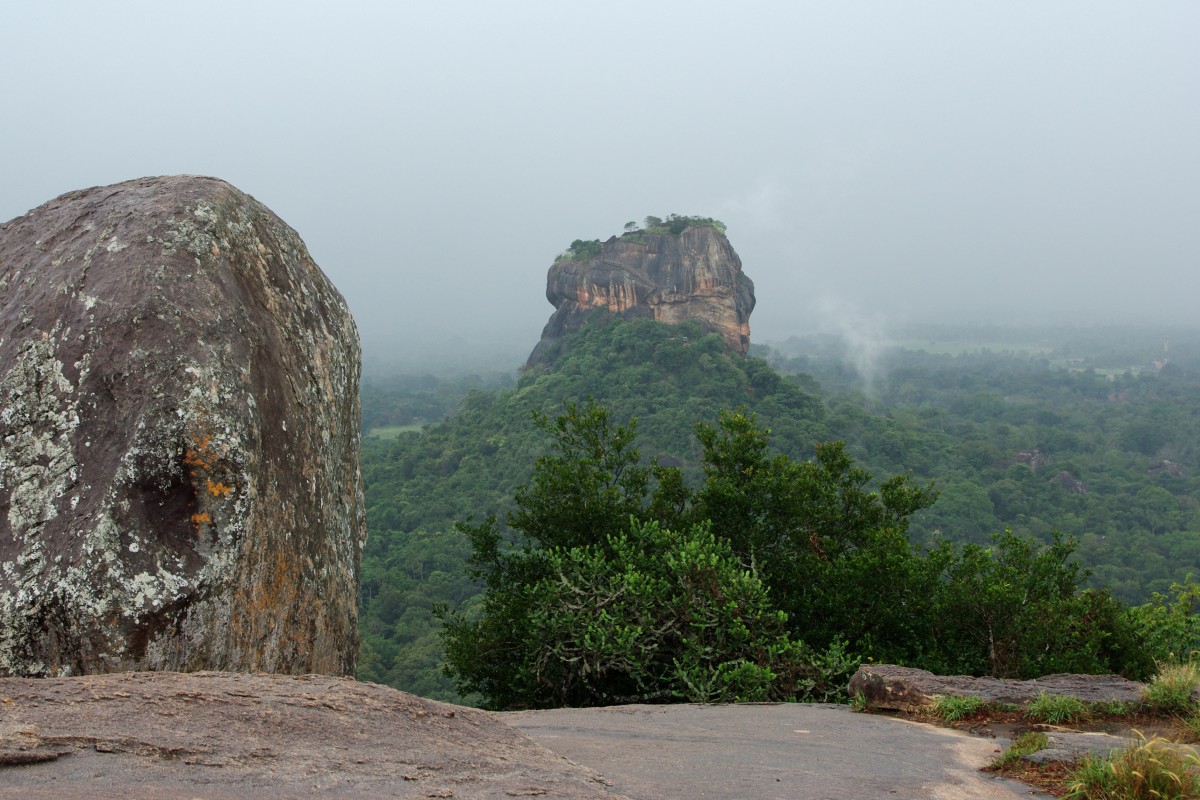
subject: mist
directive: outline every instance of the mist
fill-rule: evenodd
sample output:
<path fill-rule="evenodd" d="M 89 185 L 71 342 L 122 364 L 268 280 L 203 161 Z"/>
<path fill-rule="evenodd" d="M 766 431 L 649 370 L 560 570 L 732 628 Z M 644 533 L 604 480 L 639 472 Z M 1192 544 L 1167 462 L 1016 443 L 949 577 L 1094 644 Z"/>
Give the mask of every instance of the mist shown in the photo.
<path fill-rule="evenodd" d="M 523 361 L 552 310 L 544 295 L 546 270 L 570 241 L 618 235 L 626 221 L 677 213 L 721 218 L 758 292 L 751 337 L 758 342 L 831 326 L 850 331 L 914 322 L 1193 324 L 1200 284 L 1200 62 L 1200 4 L 1087 2 L 608 3 L 589 9 L 561 3 L 211 2 L 203 5 L 51 2 L 10 7 L 0 37 L 5 123 L 0 129 L 0 221 L 12 218 L 66 191 L 156 174 L 194 173 L 218 176 L 259 198 L 300 232 L 316 260 L 346 297 L 361 329 L 367 360 L 438 364 L 451 352 L 487 364 Z"/>

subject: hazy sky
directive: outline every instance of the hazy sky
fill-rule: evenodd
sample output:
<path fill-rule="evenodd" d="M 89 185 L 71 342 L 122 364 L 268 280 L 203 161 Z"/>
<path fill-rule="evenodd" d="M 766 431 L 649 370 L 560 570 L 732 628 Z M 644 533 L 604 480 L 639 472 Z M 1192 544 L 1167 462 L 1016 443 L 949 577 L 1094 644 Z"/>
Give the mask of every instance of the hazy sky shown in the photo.
<path fill-rule="evenodd" d="M 694 214 L 721 218 L 758 291 L 751 338 L 782 338 L 832 315 L 872 323 L 934 319 L 1196 322 L 1200 277 L 1200 2 L 1182 2 L 746 2 L 354 2 L 9 2 L 0 25 L 0 221 L 13 218 L 65 191 L 148 175 L 196 172 L 224 178 L 264 202 L 301 233 L 318 263 L 347 297 L 370 352 L 419 352 L 453 334 L 479 350 L 511 342 L 519 353 L 531 349 L 552 309 L 544 298 L 545 274 L 555 256 L 576 238 L 606 238 L 647 215 Z"/>

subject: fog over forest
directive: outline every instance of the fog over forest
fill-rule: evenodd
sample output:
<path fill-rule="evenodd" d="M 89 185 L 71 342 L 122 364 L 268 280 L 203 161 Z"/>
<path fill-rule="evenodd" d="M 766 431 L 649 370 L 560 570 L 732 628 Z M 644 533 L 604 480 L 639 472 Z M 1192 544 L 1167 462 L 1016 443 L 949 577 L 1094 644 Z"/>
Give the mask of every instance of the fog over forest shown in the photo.
<path fill-rule="evenodd" d="M 202 4 L 48 2 L 9 7 L 0 34 L 6 124 L 1 127 L 0 221 L 11 219 L 65 191 L 155 174 L 198 173 L 222 177 L 265 203 L 295 228 L 352 306 L 370 358 L 427 353 L 438 346 L 520 359 L 532 346 L 552 309 L 544 298 L 545 270 L 573 239 L 607 238 L 647 215 L 695 214 L 720 218 L 758 291 L 751 332 L 756 342 L 822 327 L 872 332 L 910 321 L 1191 324 L 1200 287 L 1200 104 L 1200 5 L 1193 2 L 867 2 L 811 3 L 611 2 L 585 9 L 562 3 L 213 2 Z"/>

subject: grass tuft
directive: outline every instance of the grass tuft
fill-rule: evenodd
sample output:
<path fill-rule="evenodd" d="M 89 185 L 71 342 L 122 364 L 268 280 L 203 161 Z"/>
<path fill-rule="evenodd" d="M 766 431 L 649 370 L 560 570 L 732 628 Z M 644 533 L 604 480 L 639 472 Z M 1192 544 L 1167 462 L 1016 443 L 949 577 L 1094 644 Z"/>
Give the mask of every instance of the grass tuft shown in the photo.
<path fill-rule="evenodd" d="M 972 695 L 970 696 L 946 696 L 938 697 L 934 706 L 934 713 L 941 717 L 948 722 L 954 722 L 975 715 L 988 704 L 980 697 Z"/>
<path fill-rule="evenodd" d="M 1111 717 L 1125 717 L 1134 715 L 1139 708 L 1134 704 L 1120 701 L 1100 701 L 1092 704 L 1092 709 L 1099 715 Z"/>
<path fill-rule="evenodd" d="M 1027 731 L 1016 738 L 990 766 L 995 769 L 1000 769 L 1013 763 L 1022 756 L 1031 754 L 1044 749 L 1049 745 L 1048 738 L 1045 733 L 1038 731 Z"/>
<path fill-rule="evenodd" d="M 1140 740 L 1128 749 L 1118 751 L 1106 758 L 1090 756 L 1083 760 L 1068 778 L 1066 798 L 1070 800 L 1178 800 L 1200 797 L 1200 760 L 1195 755 L 1182 753 L 1166 741 L 1157 737 L 1147 740 L 1139 734 Z"/>
<path fill-rule="evenodd" d="M 1200 743 L 1200 716 L 1192 716 L 1187 718 L 1181 718 L 1179 722 L 1187 741 L 1194 743 Z"/>
<path fill-rule="evenodd" d="M 1145 704 L 1158 714 L 1186 715 L 1196 710 L 1192 698 L 1192 692 L 1200 683 L 1200 661 L 1196 658 L 1200 654 L 1193 652 L 1186 662 L 1176 662 L 1160 663 L 1158 671 L 1147 686 L 1145 693 Z"/>
<path fill-rule="evenodd" d="M 1029 719 L 1055 725 L 1076 723 L 1088 719 L 1091 714 L 1090 705 L 1074 697 L 1059 695 L 1052 695 L 1042 692 L 1025 709 L 1025 716 Z"/>

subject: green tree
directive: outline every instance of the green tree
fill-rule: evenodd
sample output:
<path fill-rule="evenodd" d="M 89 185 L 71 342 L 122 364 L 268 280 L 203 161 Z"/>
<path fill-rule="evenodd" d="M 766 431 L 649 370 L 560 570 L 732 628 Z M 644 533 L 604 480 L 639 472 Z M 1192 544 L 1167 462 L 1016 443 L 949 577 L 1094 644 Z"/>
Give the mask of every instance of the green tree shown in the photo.
<path fill-rule="evenodd" d="M 853 463 L 840 441 L 817 445 L 814 460 L 801 462 L 769 452 L 769 431 L 758 427 L 752 415 L 737 412 L 723 414 L 717 426 L 699 425 L 696 433 L 704 449 L 705 481 L 694 500 L 693 518 L 711 520 L 715 531 L 730 540 L 734 553 L 761 571 L 778 606 L 789 614 L 793 634 L 822 646 L 844 636 L 858 652 L 877 654 L 907 652 L 914 626 L 912 598 L 921 596 L 922 565 L 905 537 L 911 514 L 932 504 L 937 496 L 931 487 L 920 488 L 907 476 L 893 476 L 876 490 L 869 489 L 871 475 Z"/>
<path fill-rule="evenodd" d="M 534 419 L 539 428 L 552 436 L 552 452 L 537 460 L 531 482 L 518 488 L 514 495 L 516 510 L 508 515 L 507 522 L 510 528 L 521 532 L 528 541 L 543 547 L 574 547 L 601 541 L 626 529 L 631 517 L 642 517 L 654 469 L 639 465 L 640 453 L 635 447 L 636 420 L 625 426 L 612 423 L 607 409 L 589 400 L 582 406 L 569 404 L 565 413 L 554 418 L 535 412 Z"/>
<path fill-rule="evenodd" d="M 1147 666 L 1138 651 L 1134 632 L 1120 606 L 1104 591 L 1080 589 L 1088 573 L 1072 560 L 1075 542 L 1056 533 L 1047 547 L 1007 531 L 994 537 L 991 548 L 968 543 L 957 553 L 948 543 L 931 557 L 943 570 L 943 580 L 937 585 L 933 635 L 938 653 L 930 659 L 941 672 L 964 672 L 1006 678 L 1030 678 L 1057 672 L 1095 673 L 1116 670 L 1138 674 Z"/>
<path fill-rule="evenodd" d="M 827 698 L 841 691 L 853 662 L 833 639 L 815 654 L 787 636 L 787 617 L 775 607 L 753 565 L 740 560 L 726 537 L 714 534 L 708 522 L 687 523 L 691 496 L 677 469 L 641 465 L 633 444 L 635 427 L 612 424 L 607 410 L 589 401 L 552 420 L 542 417 L 537 424 L 553 437 L 551 453 L 539 459 L 530 482 L 515 491 L 516 508 L 505 520 L 518 539 L 508 544 L 496 519 L 459 527 L 472 541 L 471 570 L 488 588 L 478 617 L 441 610 L 448 671 L 463 692 L 481 693 L 487 706 L 496 708 L 681 699 L 759 699 L 800 694 Z"/>
<path fill-rule="evenodd" d="M 786 616 L 772 607 L 760 578 L 739 565 L 726 544 L 702 525 L 677 533 L 651 522 L 633 522 L 626 532 L 589 545 L 526 552 L 508 557 L 511 568 L 535 560 L 537 578 L 489 592 L 480 619 L 448 614 L 443 631 L 448 668 L 462 692 L 479 692 L 491 708 L 577 706 L 637 702 L 703 701 L 714 702 L 784 699 L 807 693 L 835 694 L 843 684 L 833 685 L 804 647 L 787 636 Z M 849 662 L 835 681 L 845 681 Z"/>

